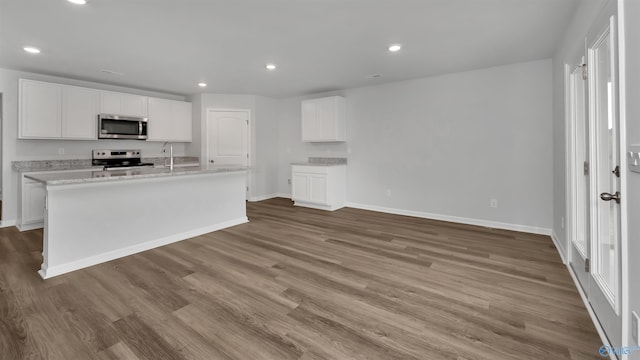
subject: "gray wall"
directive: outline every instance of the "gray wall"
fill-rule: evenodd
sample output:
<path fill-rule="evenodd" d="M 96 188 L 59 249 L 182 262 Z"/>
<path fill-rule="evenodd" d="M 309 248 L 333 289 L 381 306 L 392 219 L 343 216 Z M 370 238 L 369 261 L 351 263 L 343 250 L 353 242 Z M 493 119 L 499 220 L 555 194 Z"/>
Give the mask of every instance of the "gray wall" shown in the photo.
<path fill-rule="evenodd" d="M 291 193 L 288 183 L 290 162 L 304 160 L 309 156 L 345 156 L 349 158 L 348 175 L 348 202 L 380 209 L 396 209 L 413 213 L 462 220 L 478 220 L 490 223 L 514 225 L 525 230 L 549 232 L 552 225 L 552 70 L 550 59 L 466 72 L 324 94 L 344 95 L 347 99 L 348 142 L 339 144 L 303 144 L 300 139 L 300 98 L 283 100 L 280 122 L 278 193 Z M 490 198 L 497 198 L 499 206 L 495 209 L 489 207 Z M 385 194 L 388 189 L 392 192 L 390 198 Z"/>

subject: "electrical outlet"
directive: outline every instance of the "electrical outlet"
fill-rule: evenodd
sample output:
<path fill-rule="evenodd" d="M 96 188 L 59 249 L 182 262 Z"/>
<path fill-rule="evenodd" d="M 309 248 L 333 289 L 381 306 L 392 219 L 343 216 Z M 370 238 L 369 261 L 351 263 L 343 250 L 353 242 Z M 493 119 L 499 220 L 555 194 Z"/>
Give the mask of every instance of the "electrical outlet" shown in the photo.
<path fill-rule="evenodd" d="M 640 320 L 636 312 L 632 310 L 632 319 L 631 324 L 632 338 L 635 343 L 635 345 L 640 345 L 640 337 L 639 339 L 640 330 L 639 328 Z"/>
<path fill-rule="evenodd" d="M 65 149 L 63 148 L 58 148 L 58 154 L 60 155 L 64 155 L 65 153 Z"/>
<path fill-rule="evenodd" d="M 288 184 L 291 185 L 292 181 L 291 183 L 291 179 L 288 179 Z"/>
<path fill-rule="evenodd" d="M 496 199 L 490 199 L 490 207 L 493 208 L 498 208 L 498 200 Z"/>
<path fill-rule="evenodd" d="M 565 227 L 565 221 L 564 217 L 561 217 L 561 228 L 564 229 Z"/>
<path fill-rule="evenodd" d="M 391 197 L 391 189 L 387 189 L 385 192 L 386 197 Z"/>

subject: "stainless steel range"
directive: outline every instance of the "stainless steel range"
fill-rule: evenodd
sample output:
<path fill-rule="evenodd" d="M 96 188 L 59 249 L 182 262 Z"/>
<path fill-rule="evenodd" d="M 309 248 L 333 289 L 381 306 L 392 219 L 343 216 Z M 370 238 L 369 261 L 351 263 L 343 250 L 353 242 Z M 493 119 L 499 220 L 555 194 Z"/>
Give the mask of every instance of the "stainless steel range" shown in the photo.
<path fill-rule="evenodd" d="M 93 150 L 92 155 L 92 166 L 103 166 L 105 171 L 106 170 L 120 169 L 118 170 L 141 168 L 155 165 L 152 163 L 143 163 L 141 160 L 141 150 Z"/>

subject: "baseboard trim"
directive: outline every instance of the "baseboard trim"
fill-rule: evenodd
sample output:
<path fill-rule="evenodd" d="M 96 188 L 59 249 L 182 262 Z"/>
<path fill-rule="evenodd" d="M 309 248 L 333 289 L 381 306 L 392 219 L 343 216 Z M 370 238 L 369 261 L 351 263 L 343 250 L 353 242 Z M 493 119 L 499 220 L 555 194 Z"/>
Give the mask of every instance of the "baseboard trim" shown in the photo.
<path fill-rule="evenodd" d="M 247 216 L 213 225 L 200 228 L 176 234 L 121 249 L 111 251 L 68 263 L 49 267 L 43 267 L 38 272 L 43 279 L 49 278 L 73 271 L 88 267 L 144 251 L 184 240 L 215 231 L 238 225 L 249 222 Z"/>
<path fill-rule="evenodd" d="M 294 206 L 304 207 L 322 210 L 330 211 L 334 211 L 342 208 L 346 205 L 343 204 L 335 206 L 324 205 L 318 204 L 299 201 L 294 201 Z"/>
<path fill-rule="evenodd" d="M 291 198 L 291 194 L 277 193 L 273 194 L 251 197 L 247 201 L 254 202 L 262 201 L 275 198 L 286 198 L 290 199 Z"/>
<path fill-rule="evenodd" d="M 16 220 L 4 220 L 0 221 L 0 228 L 10 227 L 12 226 L 16 226 L 17 223 Z"/>
<path fill-rule="evenodd" d="M 282 197 L 285 198 L 290 198 L 291 196 L 287 194 L 278 193 L 275 193 L 271 194 L 265 195 L 250 197 L 247 201 L 254 202 L 263 201 L 265 200 Z"/>
<path fill-rule="evenodd" d="M 550 236 L 552 232 L 551 229 L 498 222 L 476 219 L 459 217 L 408 210 L 354 203 L 347 203 L 347 207 L 380 212 L 398 215 L 410 216 L 429 219 L 479 226 L 491 228 L 515 231 Z"/>
<path fill-rule="evenodd" d="M 607 337 L 605 332 L 597 318 L 586 296 L 582 287 L 579 283 L 577 278 L 574 272 L 569 263 L 566 264 L 567 269 L 582 300 L 584 305 L 587 310 L 590 317 L 593 323 L 602 342 L 603 346 L 612 347 Z M 614 352 L 610 352 L 610 360 L 618 360 Z"/>
<path fill-rule="evenodd" d="M 16 225 L 17 229 L 22 232 L 36 229 L 40 229 L 44 227 L 44 222 L 37 222 L 39 223 L 35 223 Z"/>
<path fill-rule="evenodd" d="M 552 230 L 551 237 L 552 241 L 554 244 L 560 256 L 563 263 L 563 264 L 567 265 L 567 256 L 565 248 L 559 246 L 560 242 L 557 237 L 557 235 L 554 230 L 553 232 Z"/>

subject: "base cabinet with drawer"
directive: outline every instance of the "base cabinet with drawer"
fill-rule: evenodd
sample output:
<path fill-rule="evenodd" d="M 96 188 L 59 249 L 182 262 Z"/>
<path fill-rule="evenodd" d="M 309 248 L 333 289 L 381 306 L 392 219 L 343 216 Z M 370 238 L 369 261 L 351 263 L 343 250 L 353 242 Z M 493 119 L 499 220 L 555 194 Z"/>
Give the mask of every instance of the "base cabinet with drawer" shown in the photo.
<path fill-rule="evenodd" d="M 295 206 L 302 206 L 326 210 L 335 210 L 346 206 L 346 165 L 292 165 L 292 199 Z"/>

